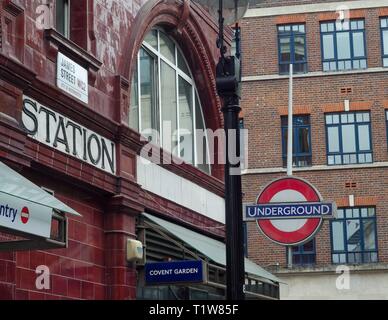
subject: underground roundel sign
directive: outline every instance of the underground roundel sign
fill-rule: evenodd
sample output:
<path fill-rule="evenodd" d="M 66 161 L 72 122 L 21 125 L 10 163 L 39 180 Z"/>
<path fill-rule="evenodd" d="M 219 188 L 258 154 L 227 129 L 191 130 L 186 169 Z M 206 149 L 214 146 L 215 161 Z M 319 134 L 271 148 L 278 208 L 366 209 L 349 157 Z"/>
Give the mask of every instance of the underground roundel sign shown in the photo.
<path fill-rule="evenodd" d="M 303 179 L 291 177 L 287 177 L 273 181 L 264 188 L 258 197 L 257 201 L 257 205 L 251 205 L 246 207 L 246 218 L 255 219 L 259 228 L 265 236 L 276 243 L 288 246 L 296 245 L 304 243 L 311 239 L 320 228 L 324 217 L 331 217 L 335 209 L 333 203 L 324 203 L 318 191 L 309 183 Z"/>

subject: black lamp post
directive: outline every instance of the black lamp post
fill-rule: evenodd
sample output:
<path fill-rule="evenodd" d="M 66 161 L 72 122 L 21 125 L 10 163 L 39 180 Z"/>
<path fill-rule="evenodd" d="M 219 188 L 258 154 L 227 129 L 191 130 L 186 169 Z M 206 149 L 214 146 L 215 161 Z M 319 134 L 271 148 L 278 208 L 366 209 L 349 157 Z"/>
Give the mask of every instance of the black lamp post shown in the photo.
<path fill-rule="evenodd" d="M 226 136 L 225 191 L 226 239 L 226 265 L 227 289 L 226 298 L 230 300 L 242 300 L 245 298 L 244 289 L 245 274 L 244 269 L 244 261 L 242 207 L 242 196 L 240 166 L 240 162 L 236 163 L 231 163 L 229 153 L 231 146 L 236 153 L 238 160 L 240 156 L 240 137 L 239 120 L 240 81 L 241 76 L 240 69 L 239 50 L 237 50 L 236 56 L 226 55 L 226 48 L 224 45 L 224 23 L 231 24 L 238 21 L 244 14 L 248 6 L 248 0 L 195 0 L 214 12 L 218 1 L 219 34 L 218 36 L 217 45 L 220 50 L 220 56 L 219 61 L 216 67 L 216 79 L 217 91 L 223 102 L 224 127 Z M 236 25 L 236 47 L 239 48 L 239 31 Z M 229 135 L 230 130 L 234 130 L 237 133 Z"/>

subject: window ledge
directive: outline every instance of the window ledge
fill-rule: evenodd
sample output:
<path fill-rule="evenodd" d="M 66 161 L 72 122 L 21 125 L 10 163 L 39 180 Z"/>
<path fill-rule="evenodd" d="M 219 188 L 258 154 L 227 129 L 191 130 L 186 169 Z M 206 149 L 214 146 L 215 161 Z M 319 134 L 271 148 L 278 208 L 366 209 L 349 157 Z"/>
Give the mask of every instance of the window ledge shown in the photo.
<path fill-rule="evenodd" d="M 388 162 L 373 162 L 375 163 L 365 164 L 339 165 L 316 165 L 308 167 L 293 167 L 293 172 L 316 171 L 336 170 L 357 169 L 380 168 L 384 168 L 388 167 Z M 286 173 L 287 169 L 282 167 L 273 167 L 271 168 L 255 168 L 242 170 L 242 175 L 257 174 L 282 173 Z"/>
<path fill-rule="evenodd" d="M 333 72 L 327 71 L 323 72 L 323 71 L 310 72 L 302 74 L 294 74 L 293 77 L 296 78 L 308 78 L 315 77 L 336 76 L 351 75 L 358 74 L 373 73 L 388 72 L 388 67 L 377 67 L 375 68 L 370 68 L 357 70 L 341 71 L 331 71 Z M 274 80 L 289 79 L 289 75 L 271 74 L 273 75 L 268 75 L 246 76 L 242 77 L 242 82 L 259 81 Z"/>
<path fill-rule="evenodd" d="M 76 62 L 85 67 L 91 72 L 95 73 L 99 70 L 103 63 L 97 59 L 92 55 L 72 41 L 68 39 L 54 29 L 50 29 L 46 29 L 44 34 L 45 38 L 49 41 L 50 45 L 50 60 L 55 61 L 58 51 L 68 55 L 72 59 Z"/>
<path fill-rule="evenodd" d="M 271 268 L 271 272 L 277 276 L 287 275 L 309 274 L 336 273 L 337 268 L 340 266 L 344 266 L 348 267 L 350 272 L 377 272 L 382 271 L 387 272 L 388 268 L 388 264 L 384 263 L 370 263 L 366 264 L 359 264 L 355 265 L 349 264 L 330 265 L 318 267 L 316 266 L 304 267 L 296 266 L 290 269 L 286 268 L 282 268 L 276 269 Z"/>

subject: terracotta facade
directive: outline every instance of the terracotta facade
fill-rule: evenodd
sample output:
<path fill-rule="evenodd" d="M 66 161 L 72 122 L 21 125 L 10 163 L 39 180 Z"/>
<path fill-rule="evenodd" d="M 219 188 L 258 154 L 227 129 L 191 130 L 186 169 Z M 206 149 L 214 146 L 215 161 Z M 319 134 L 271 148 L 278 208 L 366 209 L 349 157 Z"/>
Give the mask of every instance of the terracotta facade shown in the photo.
<path fill-rule="evenodd" d="M 35 24 L 42 10 L 43 1 L 1 0 L 0 8 L 0 159 L 36 184 L 54 191 L 55 196 L 79 212 L 83 217 L 69 217 L 68 248 L 42 251 L 0 252 L 0 299 L 136 299 L 137 269 L 128 265 L 125 256 L 126 238 L 136 238 L 136 217 L 146 210 L 188 222 L 189 226 L 195 225 L 198 231 L 219 239 L 225 237 L 222 224 L 176 203 L 144 191 L 137 181 L 136 158 L 143 144 L 138 133 L 130 129 L 128 125 L 131 80 L 136 56 L 146 33 L 154 26 L 160 26 L 179 43 L 191 69 L 199 92 L 207 127 L 216 129 L 222 126 L 219 98 L 216 94 L 214 74 L 218 53 L 216 46 L 217 26 L 207 12 L 191 1 L 87 0 L 71 1 L 71 20 L 70 39 L 65 38 L 49 25 L 44 31 Z M 109 174 L 28 137 L 21 124 L 23 94 L 116 143 L 116 175 Z M 85 104 L 56 87 L 56 61 L 58 51 L 64 54 L 88 70 L 89 103 Z M 211 177 L 189 164 L 173 165 L 162 166 L 177 175 L 185 178 L 219 196 L 223 196 L 223 169 L 221 165 L 213 164 Z M 35 270 L 38 265 L 48 265 L 51 273 L 51 286 L 49 290 L 37 290 L 35 284 L 36 275 Z M 50 19 L 55 11 L 51 6 Z"/>

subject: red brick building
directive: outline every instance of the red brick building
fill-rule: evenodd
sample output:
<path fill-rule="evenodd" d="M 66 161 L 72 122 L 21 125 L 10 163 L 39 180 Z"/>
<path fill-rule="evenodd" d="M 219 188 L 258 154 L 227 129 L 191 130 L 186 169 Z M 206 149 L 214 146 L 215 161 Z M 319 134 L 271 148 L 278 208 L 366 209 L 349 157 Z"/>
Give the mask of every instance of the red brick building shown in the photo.
<path fill-rule="evenodd" d="M 288 93 L 288 64 L 294 63 L 294 148 L 293 153 L 294 175 L 308 180 L 318 189 L 325 200 L 335 201 L 339 209 L 337 221 L 324 221 L 322 228 L 311 242 L 293 249 L 293 269 L 287 268 L 287 257 L 285 248 L 270 241 L 259 232 L 255 222 L 248 222 L 248 256 L 256 262 L 272 271 L 288 284 L 281 287 L 280 298 L 388 298 L 386 273 L 388 262 L 387 250 L 388 178 L 388 139 L 387 135 L 388 83 L 388 33 L 387 28 L 388 6 L 387 1 L 261 1 L 256 7 L 250 7 L 241 24 L 243 65 L 242 105 L 244 126 L 249 132 L 248 148 L 249 164 L 243 175 L 244 202 L 253 203 L 264 186 L 272 180 L 287 175 L 285 166 Z M 350 276 L 350 289 L 336 286 L 340 270 L 336 269 L 339 264 L 349 268 Z M 337 20 L 342 11 L 346 20 Z"/>
<path fill-rule="evenodd" d="M 214 19 L 197 4 L 187 1 L 127 1 L 73 0 L 43 1 L 1 0 L 0 5 L 0 159 L 7 171 L 21 180 L 25 178 L 48 192 L 82 216 L 67 214 L 62 248 L 47 249 L 47 239 L 38 238 L 46 247 L 17 246 L 12 240 L 21 240 L 0 223 L 0 299 L 162 299 L 219 298 L 225 295 L 225 259 L 218 253 L 224 251 L 224 203 L 223 166 L 216 163 L 210 165 L 206 138 L 202 152 L 193 134 L 194 129 L 209 128 L 214 130 L 222 126 L 219 98 L 216 94 L 214 72 L 219 53 L 215 45 L 218 28 Z M 146 286 L 144 282 L 144 265 L 154 261 L 197 259 L 205 262 L 207 283 L 189 286 Z M 277 279 L 256 265 L 248 262 L 247 275 L 252 285 L 252 297 L 269 298 L 278 297 Z M 139 131 L 154 143 L 154 153 L 145 152 L 156 159 L 158 151 L 164 158 L 184 159 L 185 163 L 146 163 L 140 153 L 148 142 Z M 172 122 L 180 136 L 172 140 L 174 148 L 168 145 L 169 136 L 155 137 L 148 129 L 159 131 L 163 119 Z M 135 239 L 143 244 L 143 258 L 134 262 L 127 256 L 128 242 Z M 49 269 L 49 288 L 39 289 L 36 285 L 38 265 Z M 191 152 L 182 152 L 179 146 L 186 142 Z M 203 240 L 197 244 L 189 240 L 187 234 Z M 58 229 L 51 225 L 51 233 Z"/>

